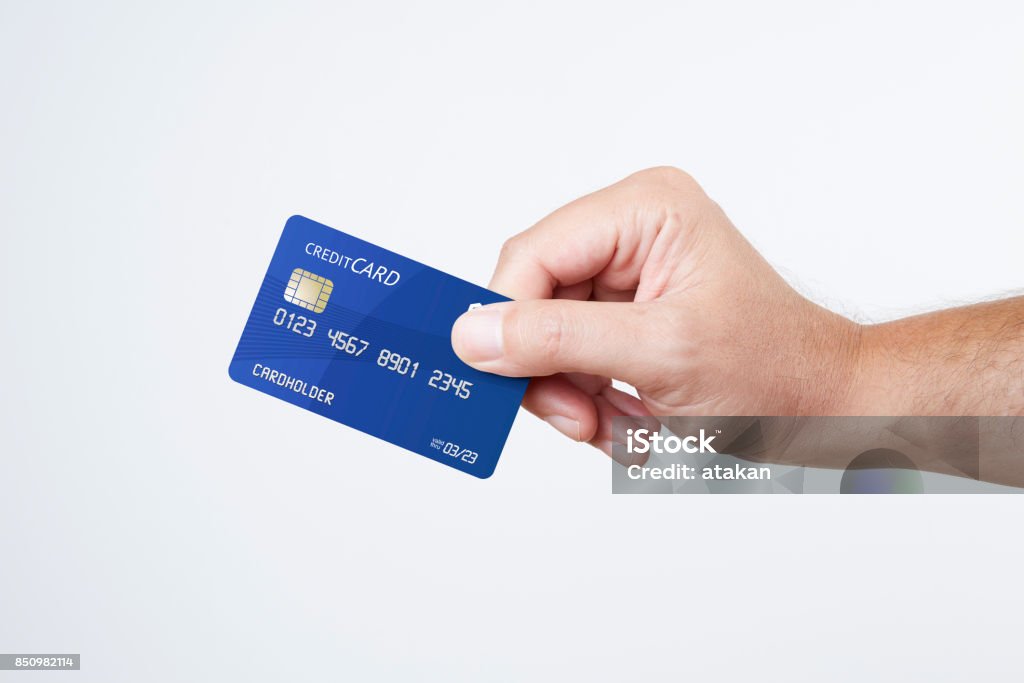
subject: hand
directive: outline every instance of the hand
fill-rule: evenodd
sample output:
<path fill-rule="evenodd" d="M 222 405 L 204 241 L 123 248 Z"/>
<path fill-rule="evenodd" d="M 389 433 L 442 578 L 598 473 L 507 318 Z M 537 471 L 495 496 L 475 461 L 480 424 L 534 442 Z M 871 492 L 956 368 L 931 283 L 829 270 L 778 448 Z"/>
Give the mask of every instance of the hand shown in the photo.
<path fill-rule="evenodd" d="M 840 414 L 856 368 L 861 327 L 800 297 L 759 255 L 690 176 L 673 168 L 657 168 L 640 172 L 612 186 L 572 202 L 505 243 L 490 287 L 516 301 L 491 305 L 465 313 L 455 324 L 451 341 L 458 356 L 478 369 L 505 375 L 533 377 L 523 405 L 574 440 L 590 442 L 611 455 L 612 417 L 627 415 L 646 421 L 652 415 L 767 415 Z M 639 399 L 611 386 L 612 377 L 635 386 Z"/>

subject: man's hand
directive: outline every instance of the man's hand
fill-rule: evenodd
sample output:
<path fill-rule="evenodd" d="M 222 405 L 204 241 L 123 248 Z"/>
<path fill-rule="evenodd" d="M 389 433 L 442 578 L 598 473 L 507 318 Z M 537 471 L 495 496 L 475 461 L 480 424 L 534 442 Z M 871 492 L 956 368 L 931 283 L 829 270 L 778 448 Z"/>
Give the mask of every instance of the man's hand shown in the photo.
<path fill-rule="evenodd" d="M 685 172 L 666 167 L 643 171 L 563 207 L 505 244 L 490 287 L 518 301 L 491 305 L 464 314 L 454 325 L 452 340 L 458 356 L 474 367 L 499 374 L 534 377 L 523 404 L 572 439 L 590 442 L 611 454 L 612 417 L 627 415 L 648 423 L 650 416 L 951 415 L 1024 415 L 1024 298 L 943 311 L 872 326 L 860 326 L 797 295 L 737 231 L 722 211 Z M 640 399 L 611 387 L 611 377 L 636 387 Z"/>
<path fill-rule="evenodd" d="M 505 244 L 490 288 L 518 301 L 491 305 L 463 314 L 453 329 L 453 346 L 460 357 L 475 368 L 506 375 L 536 377 L 526 395 L 524 406 L 573 439 L 591 442 L 609 453 L 612 417 L 623 415 L 779 415 L 842 413 L 857 361 L 861 327 L 798 296 L 736 230 L 722 211 L 686 173 L 669 167 L 644 171 L 563 207 Z M 627 382 L 637 388 L 640 400 L 611 386 L 611 377 Z"/>

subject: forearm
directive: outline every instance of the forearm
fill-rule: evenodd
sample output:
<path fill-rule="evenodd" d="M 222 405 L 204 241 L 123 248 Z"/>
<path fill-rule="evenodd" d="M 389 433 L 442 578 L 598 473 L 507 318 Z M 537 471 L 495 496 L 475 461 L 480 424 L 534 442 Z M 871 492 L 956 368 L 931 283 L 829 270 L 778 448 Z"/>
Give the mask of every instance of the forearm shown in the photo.
<path fill-rule="evenodd" d="M 854 415 L 935 415 L 964 416 L 1024 415 L 1024 296 L 1000 301 L 946 310 L 862 328 L 856 355 L 854 376 L 848 391 L 844 413 Z"/>

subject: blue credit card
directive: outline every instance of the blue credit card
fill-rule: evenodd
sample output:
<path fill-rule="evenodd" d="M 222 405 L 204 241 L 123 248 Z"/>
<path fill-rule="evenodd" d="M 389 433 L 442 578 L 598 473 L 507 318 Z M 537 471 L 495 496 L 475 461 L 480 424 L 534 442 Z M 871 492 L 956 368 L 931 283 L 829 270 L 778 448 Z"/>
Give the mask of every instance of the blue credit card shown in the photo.
<path fill-rule="evenodd" d="M 294 215 L 287 222 L 228 370 L 235 381 L 483 479 L 493 474 L 529 380 L 503 377 L 475 370 L 457 359 L 449 339 L 454 320 L 473 306 L 509 300 L 498 294 L 306 218 Z"/>

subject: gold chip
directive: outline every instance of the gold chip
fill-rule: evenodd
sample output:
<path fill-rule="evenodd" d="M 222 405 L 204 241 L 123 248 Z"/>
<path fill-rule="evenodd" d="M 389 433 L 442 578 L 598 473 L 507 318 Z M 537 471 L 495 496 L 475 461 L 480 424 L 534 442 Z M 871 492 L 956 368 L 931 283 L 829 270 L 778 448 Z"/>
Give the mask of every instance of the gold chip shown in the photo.
<path fill-rule="evenodd" d="M 295 268 L 292 273 L 284 293 L 284 299 L 301 307 L 319 313 L 323 312 L 333 289 L 333 281 L 300 268 Z"/>

